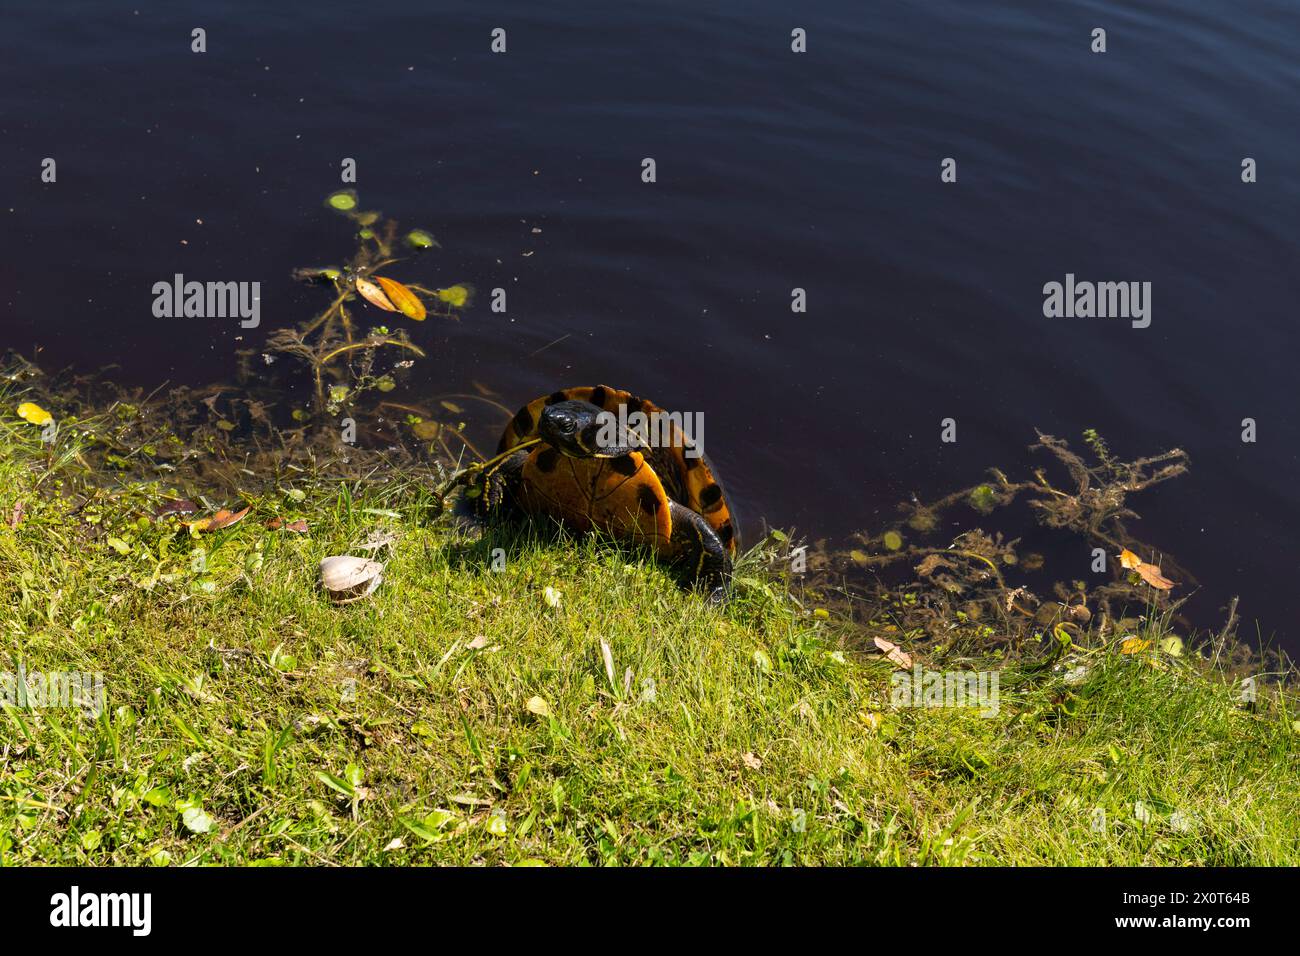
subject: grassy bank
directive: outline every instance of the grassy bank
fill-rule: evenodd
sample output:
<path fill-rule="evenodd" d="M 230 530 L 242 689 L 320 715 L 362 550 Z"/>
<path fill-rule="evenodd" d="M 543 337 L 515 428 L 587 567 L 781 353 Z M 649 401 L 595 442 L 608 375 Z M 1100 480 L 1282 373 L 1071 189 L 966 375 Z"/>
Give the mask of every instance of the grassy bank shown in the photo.
<path fill-rule="evenodd" d="M 1055 663 L 923 660 L 927 668 L 1000 669 L 997 715 L 956 707 L 891 707 L 891 663 L 852 642 L 834 617 L 812 615 L 751 561 L 729 606 L 712 610 L 645 560 L 602 544 L 540 540 L 520 531 L 494 531 L 478 542 L 438 517 L 425 483 L 303 481 L 251 499 L 251 515 L 225 530 L 191 534 L 172 517 L 150 518 L 164 501 L 159 486 L 76 487 L 76 436 L 68 429 L 50 450 L 5 400 L 0 442 L 0 671 L 103 673 L 107 705 L 96 719 L 74 708 L 3 707 L 0 717 L 0 856 L 4 863 L 309 864 L 1293 864 L 1300 863 L 1300 740 L 1287 699 L 1264 687 L 1254 705 L 1189 652 L 1175 657 L 1150 645 L 1076 644 Z M 393 535 L 382 583 L 371 597 L 340 607 L 320 593 L 316 566 L 325 555 L 353 553 L 377 528 Z M 271 516 L 306 520 L 307 533 L 267 529 Z M 495 547 L 505 550 L 504 570 L 491 570 Z"/>

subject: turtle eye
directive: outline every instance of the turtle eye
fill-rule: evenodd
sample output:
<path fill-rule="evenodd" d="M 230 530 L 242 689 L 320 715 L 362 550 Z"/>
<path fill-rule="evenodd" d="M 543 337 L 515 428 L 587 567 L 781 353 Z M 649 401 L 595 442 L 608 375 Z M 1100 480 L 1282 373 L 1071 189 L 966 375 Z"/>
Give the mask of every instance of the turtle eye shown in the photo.
<path fill-rule="evenodd" d="M 575 433 L 577 429 L 577 424 L 574 419 L 566 417 L 562 419 L 559 425 L 559 431 L 565 435 L 571 435 Z"/>

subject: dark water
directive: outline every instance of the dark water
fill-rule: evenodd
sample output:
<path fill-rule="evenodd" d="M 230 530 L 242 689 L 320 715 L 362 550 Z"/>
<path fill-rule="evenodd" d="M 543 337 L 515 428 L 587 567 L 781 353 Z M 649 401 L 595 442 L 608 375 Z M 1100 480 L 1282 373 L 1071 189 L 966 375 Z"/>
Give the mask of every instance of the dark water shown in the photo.
<path fill-rule="evenodd" d="M 0 42 L 0 212 L 5 216 L 0 274 L 0 343 L 89 369 L 112 361 L 129 383 L 202 383 L 231 375 L 234 351 L 312 313 L 321 297 L 289 281 L 292 266 L 341 260 L 352 247 L 346 224 L 320 207 L 345 157 L 356 157 L 363 203 L 433 230 L 445 245 L 420 278 L 508 289 L 509 315 L 474 308 L 460 325 L 432 318 L 413 332 L 433 358 L 417 368 L 414 394 L 492 384 L 514 404 L 562 385 L 606 382 L 707 417 L 707 445 L 751 530 L 765 520 L 817 536 L 883 526 L 897 500 L 965 485 L 991 464 L 1024 473 L 1034 426 L 1070 438 L 1093 426 L 1126 458 L 1181 445 L 1193 456 L 1192 474 L 1137 500 L 1139 536 L 1173 553 L 1203 582 L 1196 602 L 1207 625 L 1234 593 L 1248 618 L 1296 652 L 1294 536 L 1300 527 L 1300 420 L 1295 413 L 1300 197 L 1300 6 L 1280 0 L 1129 2 L 970 2 L 662 3 L 115 3 L 8 4 Z M 154 319 L 151 286 L 179 271 L 192 280 L 262 281 L 262 327 L 245 335 L 233 321 Z M 1140 330 L 1119 319 L 1044 319 L 1041 287 L 1069 273 L 1082 279 L 1151 281 L 1152 326 Z M 940 444 L 940 420 L 958 419 L 958 443 Z M 791 28 L 808 30 L 808 54 L 790 53 Z M 1108 53 L 1088 51 L 1094 26 L 1108 29 Z M 40 161 L 57 158 L 58 183 L 40 184 Z M 489 53 L 489 32 L 507 29 L 508 53 Z M 191 28 L 207 29 L 208 53 L 190 53 Z M 939 162 L 957 158 L 958 183 L 940 183 Z M 807 289 L 808 313 L 791 314 L 791 288 Z M 1241 443 L 1242 418 L 1258 419 L 1259 442 Z M 1240 162 L 1255 157 L 1260 181 L 1242 184 Z M 657 160 L 658 183 L 640 182 L 642 158 Z M 1088 552 L 1080 546 L 1074 575 L 1086 577 Z"/>

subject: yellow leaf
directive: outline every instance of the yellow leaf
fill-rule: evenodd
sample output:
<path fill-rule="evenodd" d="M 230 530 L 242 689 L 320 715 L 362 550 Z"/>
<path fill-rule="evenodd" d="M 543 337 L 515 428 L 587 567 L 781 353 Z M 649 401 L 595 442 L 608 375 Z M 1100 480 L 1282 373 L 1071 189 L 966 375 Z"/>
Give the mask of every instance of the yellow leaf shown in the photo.
<path fill-rule="evenodd" d="M 28 402 L 20 404 L 17 408 L 17 414 L 22 418 L 33 425 L 42 426 L 46 425 L 52 421 L 53 417 L 48 411 L 33 403 Z"/>
<path fill-rule="evenodd" d="M 210 532 L 224 529 L 242 520 L 249 512 L 250 508 L 246 507 L 237 512 L 232 512 L 226 509 L 221 509 L 212 516 L 199 519 L 187 524 L 192 530 L 202 532 Z"/>
<path fill-rule="evenodd" d="M 472 291 L 469 286 L 462 284 L 458 284 L 435 291 L 440 300 L 454 307 L 459 308 L 464 306 L 468 300 Z"/>
<path fill-rule="evenodd" d="M 355 281 L 356 290 L 360 295 L 373 305 L 387 311 L 398 311 L 397 307 L 389 300 L 382 289 L 377 285 L 364 278 L 357 277 Z"/>
<path fill-rule="evenodd" d="M 417 296 L 407 287 L 401 283 L 391 279 L 376 276 L 375 281 L 380 285 L 390 301 L 404 315 L 416 321 L 423 321 L 426 317 L 426 308 Z"/>
<path fill-rule="evenodd" d="M 550 713 L 548 704 L 544 699 L 539 696 L 532 696 L 526 703 L 526 707 L 529 712 L 539 716 L 548 716 Z"/>
<path fill-rule="evenodd" d="M 1121 654 L 1129 655 L 1139 653 L 1150 647 L 1150 641 L 1131 636 L 1126 638 L 1121 642 L 1120 647 Z"/>
<path fill-rule="evenodd" d="M 1138 568 L 1142 563 L 1141 559 L 1135 554 L 1127 549 L 1123 549 L 1120 554 L 1119 559 L 1123 568 L 1132 570 Z"/>
<path fill-rule="evenodd" d="M 434 440 L 438 435 L 442 426 L 436 421 L 422 420 L 412 425 L 412 430 L 416 437 L 421 440 Z"/>
<path fill-rule="evenodd" d="M 445 400 L 440 401 L 440 403 L 445 409 L 454 414 L 463 414 L 464 409 L 453 402 Z"/>

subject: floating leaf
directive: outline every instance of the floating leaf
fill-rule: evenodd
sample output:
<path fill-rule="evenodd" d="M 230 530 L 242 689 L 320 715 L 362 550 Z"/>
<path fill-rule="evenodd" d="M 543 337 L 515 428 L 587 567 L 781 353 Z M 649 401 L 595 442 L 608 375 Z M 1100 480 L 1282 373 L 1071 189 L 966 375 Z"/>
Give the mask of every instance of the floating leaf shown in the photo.
<path fill-rule="evenodd" d="M 348 189 L 335 192 L 328 196 L 325 203 L 331 208 L 338 211 L 345 212 L 353 210 L 357 206 L 358 200 L 356 191 Z"/>
<path fill-rule="evenodd" d="M 1130 655 L 1140 653 L 1150 647 L 1150 641 L 1131 636 L 1121 641 L 1120 648 L 1121 654 Z"/>
<path fill-rule="evenodd" d="M 903 537 L 896 531 L 891 530 L 885 533 L 883 537 L 883 543 L 886 548 L 891 551 L 896 551 L 901 549 L 903 545 Z"/>
<path fill-rule="evenodd" d="M 53 416 L 47 411 L 34 403 L 27 402 L 20 404 L 17 408 L 17 414 L 26 421 L 37 426 L 45 426 L 53 420 Z"/>
<path fill-rule="evenodd" d="M 1164 577 L 1158 566 L 1144 562 L 1135 554 L 1127 549 L 1122 549 L 1119 558 L 1122 568 L 1134 571 L 1149 585 L 1160 590 L 1171 590 L 1174 586 L 1174 582 Z"/>
<path fill-rule="evenodd" d="M 416 229 L 408 233 L 406 237 L 406 242 L 414 248 L 421 249 L 426 249 L 436 247 L 439 245 L 431 234 L 423 230 Z"/>
<path fill-rule="evenodd" d="M 338 267 L 327 266 L 325 267 L 305 267 L 295 268 L 291 273 L 294 280 L 311 283 L 328 283 L 339 279 L 342 275 L 342 271 Z"/>
<path fill-rule="evenodd" d="M 422 440 L 432 440 L 436 438 L 441 430 L 441 424 L 435 421 L 421 420 L 411 425 L 412 430 L 416 437 Z"/>
<path fill-rule="evenodd" d="M 465 284 L 458 284 L 445 288 L 436 290 L 437 297 L 443 302 L 455 308 L 460 308 L 464 306 L 472 294 L 472 288 Z"/>
<path fill-rule="evenodd" d="M 1160 590 L 1171 590 L 1174 586 L 1174 582 L 1164 577 L 1158 566 L 1146 563 L 1140 563 L 1135 570 L 1139 576 L 1149 585 Z"/>
<path fill-rule="evenodd" d="M 397 312 L 398 308 L 388 299 L 381 287 L 365 278 L 357 277 L 355 281 L 355 287 L 358 293 L 371 304 L 383 310 Z"/>
<path fill-rule="evenodd" d="M 390 301 L 404 315 L 416 321 L 423 321 L 426 317 L 426 308 L 420 300 L 408 287 L 397 281 L 384 277 L 375 276 L 375 281 L 380 285 Z"/>
<path fill-rule="evenodd" d="M 440 405 L 448 411 L 454 414 L 463 414 L 465 409 L 453 402 L 445 400 L 441 400 Z"/>

